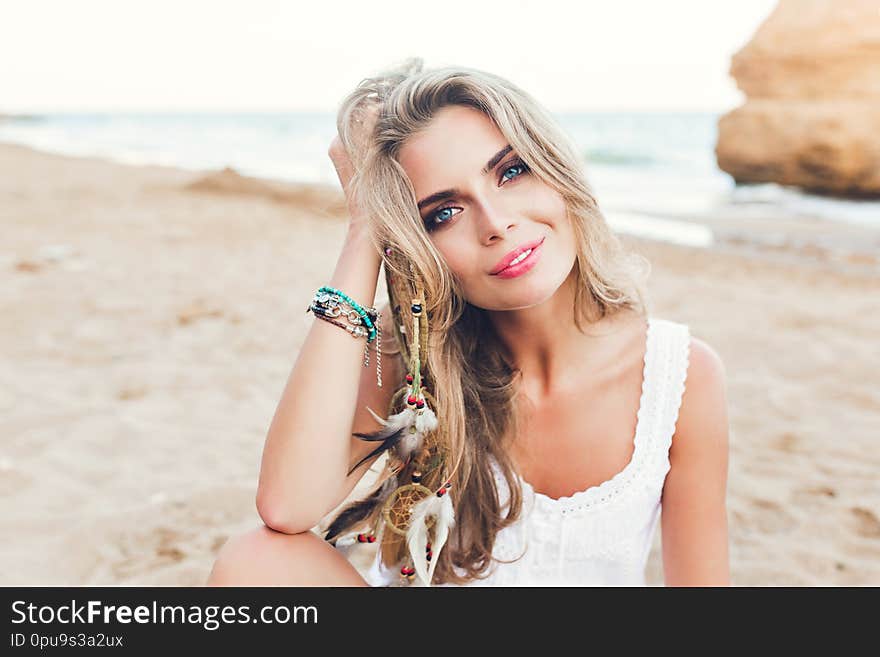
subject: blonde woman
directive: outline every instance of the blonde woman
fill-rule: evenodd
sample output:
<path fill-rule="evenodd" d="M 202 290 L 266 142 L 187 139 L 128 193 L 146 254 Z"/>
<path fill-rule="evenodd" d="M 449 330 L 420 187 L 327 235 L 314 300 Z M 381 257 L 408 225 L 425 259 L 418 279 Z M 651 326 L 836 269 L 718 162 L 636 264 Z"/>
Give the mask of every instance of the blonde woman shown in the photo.
<path fill-rule="evenodd" d="M 433 585 L 645 585 L 645 566 L 657 523 L 661 521 L 665 585 L 729 585 L 726 503 L 728 432 L 724 366 L 715 351 L 678 322 L 651 315 L 644 297 L 645 260 L 624 250 L 602 215 L 573 146 L 532 96 L 497 75 L 462 67 L 426 70 L 416 58 L 383 75 L 363 80 L 342 104 L 337 117 L 338 135 L 330 151 L 350 208 L 349 230 L 329 285 L 364 306 L 372 305 L 383 261 L 390 298 L 379 314 L 382 387 L 373 368 L 363 367 L 364 344 L 328 321 L 314 321 L 289 378 L 266 439 L 256 503 L 266 525 L 230 539 L 220 552 L 209 579 L 211 585 L 381 586 L 411 583 Z M 427 490 L 448 491 L 454 517 L 445 547 L 433 556 L 431 577 L 413 577 L 411 542 L 403 532 L 388 531 L 384 510 L 411 481 Z M 418 454 L 439 455 L 436 460 L 392 458 L 395 449 L 377 450 L 376 438 L 408 405 L 404 375 L 411 371 L 414 352 L 438 425 Z M 340 512 L 323 538 L 310 530 L 348 497 L 365 473 L 384 454 L 390 458 L 369 495 Z M 373 567 L 362 575 L 349 559 L 353 539 L 378 543 Z M 412 336 L 422 314 L 428 335 Z"/>

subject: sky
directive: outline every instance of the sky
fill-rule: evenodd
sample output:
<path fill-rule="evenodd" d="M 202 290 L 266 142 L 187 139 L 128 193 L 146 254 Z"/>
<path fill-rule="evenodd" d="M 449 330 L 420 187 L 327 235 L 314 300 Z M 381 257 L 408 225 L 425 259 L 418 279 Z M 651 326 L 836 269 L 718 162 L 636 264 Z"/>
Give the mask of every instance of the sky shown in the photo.
<path fill-rule="evenodd" d="M 0 0 L 0 113 L 124 112 L 332 111 L 358 81 L 412 56 L 423 57 L 426 66 L 459 65 L 495 72 L 522 87 L 553 111 L 727 111 L 745 100 L 729 75 L 730 57 L 743 46 L 776 5 L 776 0 L 507 0 L 503 2 L 448 0 L 426 3 L 409 0 L 355 1 L 233 0 Z"/>

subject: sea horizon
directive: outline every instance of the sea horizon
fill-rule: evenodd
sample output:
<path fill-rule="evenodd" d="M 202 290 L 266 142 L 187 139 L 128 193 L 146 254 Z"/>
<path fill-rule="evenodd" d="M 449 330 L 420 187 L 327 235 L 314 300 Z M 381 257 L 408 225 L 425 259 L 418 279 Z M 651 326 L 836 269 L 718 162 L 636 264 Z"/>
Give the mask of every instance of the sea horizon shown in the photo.
<path fill-rule="evenodd" d="M 717 168 L 714 152 L 718 119 L 724 112 L 696 111 L 591 111 L 587 112 L 550 112 L 583 157 L 587 178 L 609 223 L 617 230 L 645 237 L 695 246 L 711 246 L 723 220 L 729 226 L 751 221 L 785 222 L 789 231 L 800 222 L 829 222 L 880 232 L 880 201 L 821 196 L 773 183 L 737 185 L 731 176 Z M 100 157 L 123 164 L 171 166 L 196 172 L 231 168 L 243 175 L 285 182 L 312 183 L 339 186 L 327 149 L 336 133 L 335 112 L 308 111 L 202 112 L 127 112 L 77 112 L 0 114 L 0 142 L 20 144 L 47 152 L 73 156 Z"/>

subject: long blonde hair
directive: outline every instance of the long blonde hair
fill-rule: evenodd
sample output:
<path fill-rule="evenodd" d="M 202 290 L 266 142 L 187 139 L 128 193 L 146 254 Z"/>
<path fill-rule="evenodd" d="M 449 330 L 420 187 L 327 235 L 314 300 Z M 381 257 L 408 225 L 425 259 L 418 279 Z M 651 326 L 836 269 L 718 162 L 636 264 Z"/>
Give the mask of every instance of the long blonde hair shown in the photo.
<path fill-rule="evenodd" d="M 414 190 L 397 157 L 409 137 L 424 129 L 442 107 L 456 105 L 478 109 L 490 118 L 534 175 L 564 198 L 575 237 L 577 280 L 575 296 L 575 324 L 582 332 L 585 325 L 628 308 L 646 317 L 643 280 L 651 268 L 641 256 L 626 252 L 605 221 L 586 178 L 577 152 L 546 111 L 531 96 L 500 76 L 462 66 L 424 70 L 421 58 L 414 58 L 380 75 L 362 80 L 343 101 L 337 115 L 337 129 L 355 165 L 352 190 L 369 219 L 376 248 L 382 252 L 395 338 L 401 354 L 411 354 L 406 332 L 399 331 L 411 321 L 409 310 L 414 290 L 423 287 L 430 330 L 423 338 L 422 380 L 432 394 L 439 425 L 432 440 L 457 467 L 451 480 L 456 521 L 448 547 L 439 554 L 434 581 L 459 583 L 488 574 L 496 533 L 517 520 L 522 512 L 522 490 L 508 448 L 518 429 L 515 408 L 519 370 L 507 359 L 485 311 L 467 302 L 456 279 L 431 241 L 419 213 Z M 354 524 L 376 526 L 381 522 L 380 503 L 392 472 L 385 471 L 373 493 L 359 504 L 373 507 Z M 383 532 L 381 548 L 385 565 L 398 565 L 405 555 L 405 542 L 390 532 Z M 507 513 L 503 515 L 490 458 L 495 460 L 510 492 Z M 434 490 L 443 485 L 444 470 L 437 468 L 423 475 L 423 483 Z M 405 408 L 405 384 L 392 399 L 389 416 Z M 372 129 L 358 131 L 371 104 L 379 109 Z M 412 468 L 398 473 L 403 483 L 408 483 Z"/>

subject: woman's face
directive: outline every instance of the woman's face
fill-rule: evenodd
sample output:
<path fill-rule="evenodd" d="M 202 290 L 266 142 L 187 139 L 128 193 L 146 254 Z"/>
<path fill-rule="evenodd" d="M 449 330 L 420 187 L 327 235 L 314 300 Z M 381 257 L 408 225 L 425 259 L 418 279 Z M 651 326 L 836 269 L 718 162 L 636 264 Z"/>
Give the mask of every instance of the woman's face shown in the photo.
<path fill-rule="evenodd" d="M 531 173 L 512 151 L 505 152 L 507 141 L 488 116 L 469 107 L 451 106 L 440 109 L 425 130 L 410 138 L 400 151 L 399 160 L 414 188 L 421 216 L 431 239 L 460 283 L 469 303 L 487 310 L 511 310 L 533 306 L 551 297 L 570 274 L 576 258 L 573 234 L 563 198 Z M 540 242 L 521 264 L 493 274 L 513 250 Z"/>

